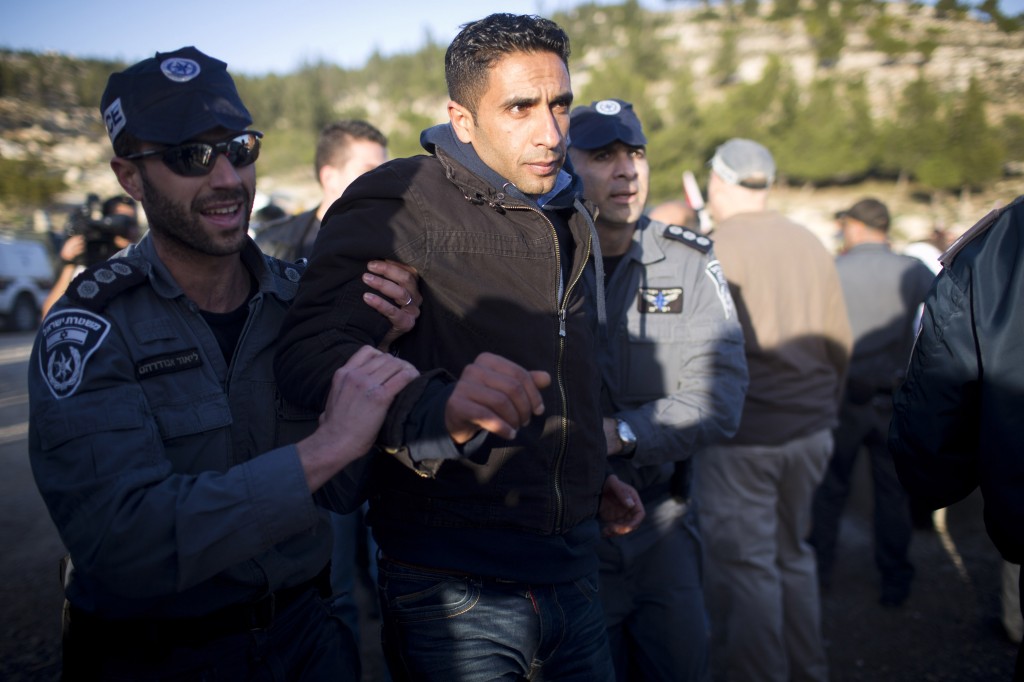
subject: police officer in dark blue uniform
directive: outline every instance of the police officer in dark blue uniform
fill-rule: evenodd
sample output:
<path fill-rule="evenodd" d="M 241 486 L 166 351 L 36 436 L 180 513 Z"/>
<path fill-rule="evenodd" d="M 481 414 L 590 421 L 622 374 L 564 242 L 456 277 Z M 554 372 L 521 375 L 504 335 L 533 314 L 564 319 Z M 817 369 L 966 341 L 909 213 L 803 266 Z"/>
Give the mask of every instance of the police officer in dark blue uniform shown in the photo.
<path fill-rule="evenodd" d="M 602 360 L 602 401 L 609 467 L 623 480 L 636 487 L 649 514 L 632 534 L 605 538 L 599 547 L 601 595 L 617 676 L 619 681 L 697 681 L 710 679 L 710 633 L 703 595 L 701 538 L 695 501 L 691 498 L 691 465 L 703 447 L 732 435 L 738 427 L 748 378 L 742 331 L 728 286 L 709 238 L 684 227 L 651 220 L 643 214 L 649 185 L 646 138 L 631 103 L 609 98 L 573 109 L 570 126 L 570 153 L 574 169 L 584 179 L 584 196 L 598 206 L 596 223 L 606 279 L 608 334 Z"/>
<path fill-rule="evenodd" d="M 223 63 L 189 47 L 150 58 L 111 76 L 100 105 L 116 155 L 110 164 L 124 190 L 143 205 L 150 231 L 140 242 L 79 275 L 42 323 L 30 361 L 30 458 L 36 482 L 71 558 L 66 581 L 64 679 L 287 679 L 292 680 L 359 679 L 353 637 L 323 602 L 331 544 L 326 512 L 316 502 L 344 511 L 359 503 L 354 462 L 370 450 L 392 397 L 418 374 L 410 365 L 374 348 L 362 347 L 334 377 L 330 396 L 322 415 L 293 408 L 277 392 L 272 366 L 280 324 L 296 292 L 299 269 L 263 255 L 247 235 L 261 141 Z M 415 281 L 403 270 L 379 262 L 365 279 L 378 293 L 363 298 L 391 321 L 394 333 L 409 329 L 415 317 Z"/>

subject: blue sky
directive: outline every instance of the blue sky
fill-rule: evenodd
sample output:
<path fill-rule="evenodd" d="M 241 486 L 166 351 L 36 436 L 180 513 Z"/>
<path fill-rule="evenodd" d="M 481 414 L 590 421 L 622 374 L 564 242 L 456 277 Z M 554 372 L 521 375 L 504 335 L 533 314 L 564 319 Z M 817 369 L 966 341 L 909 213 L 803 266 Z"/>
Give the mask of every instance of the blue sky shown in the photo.
<path fill-rule="evenodd" d="M 37 51 L 51 50 L 75 56 L 117 59 L 132 62 L 190 44 L 228 63 L 230 70 L 251 75 L 273 72 L 286 74 L 305 62 L 323 60 L 349 67 L 360 66 L 376 48 L 385 54 L 413 51 L 424 44 L 427 31 L 438 41 L 446 45 L 464 23 L 494 12 L 546 15 L 578 5 L 582 0 L 299 0 L 143 0 L 132 2 L 105 0 L 4 0 L 0 15 L 0 48 Z M 643 0 L 645 6 L 663 8 L 666 0 Z"/>
<path fill-rule="evenodd" d="M 385 54 L 413 51 L 424 43 L 427 32 L 444 45 L 457 33 L 459 25 L 497 11 L 547 15 L 580 4 L 583 0 L 342 0 L 141 0 L 134 2 L 107 0 L 4 0 L 0 15 L 0 48 L 40 51 L 52 50 L 75 56 L 117 59 L 132 62 L 190 44 L 228 63 L 232 71 L 251 75 L 290 72 L 305 62 L 323 60 L 349 67 L 359 67 L 376 48 Z M 1004 12 L 1014 15 L 1024 11 L 1024 0 L 999 0 Z M 644 6 L 661 9 L 675 4 L 668 0 L 641 0 Z M 619 4 L 613 0 L 600 4 Z"/>

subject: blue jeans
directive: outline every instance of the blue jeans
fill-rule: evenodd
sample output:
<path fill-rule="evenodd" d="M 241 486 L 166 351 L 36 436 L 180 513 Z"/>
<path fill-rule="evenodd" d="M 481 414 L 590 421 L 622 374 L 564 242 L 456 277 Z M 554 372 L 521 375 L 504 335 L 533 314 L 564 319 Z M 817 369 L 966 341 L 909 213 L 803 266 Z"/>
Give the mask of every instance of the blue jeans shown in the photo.
<path fill-rule="evenodd" d="M 561 682 L 613 682 L 614 677 L 595 573 L 570 583 L 536 585 L 442 572 L 379 558 L 378 581 L 382 611 L 382 637 L 385 655 L 393 680 L 464 682 L 480 680 L 557 680 Z"/>

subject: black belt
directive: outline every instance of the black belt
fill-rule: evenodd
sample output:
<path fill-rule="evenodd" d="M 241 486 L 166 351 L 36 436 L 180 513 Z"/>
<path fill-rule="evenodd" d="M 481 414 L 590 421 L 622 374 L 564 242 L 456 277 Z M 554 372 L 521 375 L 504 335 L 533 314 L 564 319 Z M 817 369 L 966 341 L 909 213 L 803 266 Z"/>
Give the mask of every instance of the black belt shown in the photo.
<path fill-rule="evenodd" d="M 254 602 L 229 606 L 204 616 L 188 618 L 146 619 L 105 619 L 70 605 L 70 629 L 74 637 L 111 641 L 128 642 L 141 647 L 155 645 L 163 648 L 172 645 L 201 643 L 236 634 L 269 628 L 277 617 L 302 598 L 315 591 L 325 597 L 329 592 L 329 573 L 325 571 L 316 577 L 301 584 L 275 591 Z"/>

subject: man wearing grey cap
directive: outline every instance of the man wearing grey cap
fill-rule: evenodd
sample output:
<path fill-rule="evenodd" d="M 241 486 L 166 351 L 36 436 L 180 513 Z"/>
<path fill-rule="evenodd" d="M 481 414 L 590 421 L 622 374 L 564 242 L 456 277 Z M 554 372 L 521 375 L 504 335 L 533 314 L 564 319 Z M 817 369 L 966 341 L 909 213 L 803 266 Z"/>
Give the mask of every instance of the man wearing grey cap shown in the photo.
<path fill-rule="evenodd" d="M 604 422 L 609 467 L 622 479 L 638 489 L 648 514 L 637 530 L 629 535 L 605 538 L 599 546 L 601 595 L 618 680 L 709 680 L 709 632 L 703 596 L 701 541 L 690 488 L 692 462 L 699 448 L 736 433 L 747 380 L 742 333 L 728 288 L 709 238 L 683 227 L 654 221 L 643 215 L 648 192 L 649 170 L 644 132 L 631 104 L 611 98 L 575 108 L 570 117 L 570 159 L 584 183 L 584 196 L 598 206 L 596 222 L 607 284 L 608 343 L 601 363 Z"/>
<path fill-rule="evenodd" d="M 150 231 L 139 243 L 79 274 L 42 323 L 30 360 L 30 459 L 37 484 L 66 548 L 63 678 L 68 679 L 358 679 L 359 665 L 351 635 L 322 601 L 331 546 L 327 515 L 316 503 L 340 509 L 356 504 L 357 473 L 347 466 L 370 450 L 391 399 L 419 374 L 409 364 L 375 348 L 362 347 L 334 377 L 330 398 L 322 414 L 297 409 L 279 396 L 271 369 L 280 324 L 296 292 L 299 269 L 263 255 L 247 235 L 260 139 L 223 63 L 190 47 L 152 57 L 110 77 L 100 105 L 115 152 L 111 166 L 124 190 L 144 206 Z M 393 303 L 414 298 L 414 279 L 400 268 L 380 263 L 372 306 L 387 318 L 396 333 L 409 330 L 416 314 Z"/>
<path fill-rule="evenodd" d="M 868 450 L 873 481 L 875 562 L 881 576 L 880 603 L 891 608 L 902 604 L 908 596 L 914 569 L 907 557 L 912 533 L 911 511 L 907 494 L 899 482 L 887 444 L 894 389 L 902 382 L 914 342 L 917 313 L 935 278 L 929 268 L 916 258 L 893 253 L 888 242 L 890 215 L 886 206 L 875 198 L 864 198 L 836 215 L 844 251 L 836 260 L 854 339 L 846 388 L 841 407 L 834 451 L 824 480 L 815 495 L 811 539 L 817 553 L 819 578 L 827 587 L 834 562 L 841 514 L 849 493 L 853 466 L 862 447 Z"/>
<path fill-rule="evenodd" d="M 814 553 L 805 539 L 811 523 L 811 501 L 832 453 L 832 437 L 851 347 L 851 334 L 840 284 L 832 256 L 813 233 L 766 207 L 776 170 L 772 154 L 758 142 L 736 138 L 718 147 L 710 163 L 708 207 L 714 224 L 715 248 L 729 284 L 743 330 L 750 380 L 739 429 L 731 441 L 710 447 L 698 457 L 696 489 L 707 550 L 706 582 L 713 629 L 712 657 L 720 660 L 731 680 L 826 680 L 828 675 L 820 621 L 820 603 Z"/>

